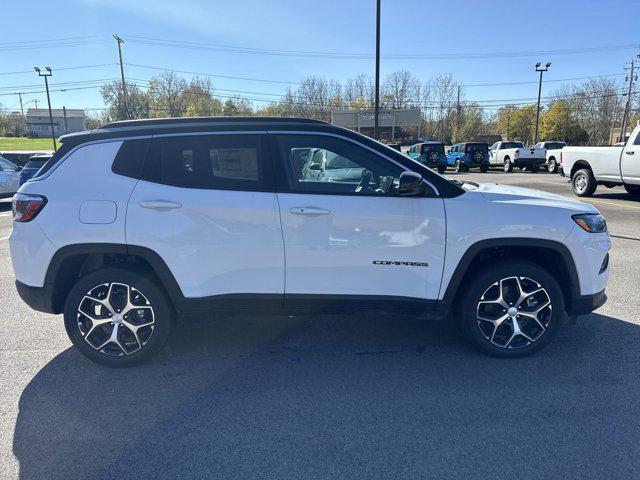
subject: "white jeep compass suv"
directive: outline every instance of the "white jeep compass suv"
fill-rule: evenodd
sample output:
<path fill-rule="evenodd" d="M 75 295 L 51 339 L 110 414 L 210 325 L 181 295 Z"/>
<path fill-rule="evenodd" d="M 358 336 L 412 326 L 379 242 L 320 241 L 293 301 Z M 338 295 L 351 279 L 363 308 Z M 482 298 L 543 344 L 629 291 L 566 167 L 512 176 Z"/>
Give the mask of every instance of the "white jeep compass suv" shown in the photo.
<path fill-rule="evenodd" d="M 213 319 L 231 312 L 352 311 L 391 311 L 443 317 L 449 310 L 470 342 L 488 354 L 506 357 L 524 356 L 543 347 L 554 337 L 564 317 L 589 313 L 604 303 L 610 241 L 603 218 L 593 206 L 556 195 L 522 188 L 457 182 L 446 179 L 399 152 L 359 134 L 320 121 L 276 118 L 200 118 L 123 121 L 96 130 L 62 137 L 63 146 L 33 179 L 23 185 L 13 200 L 14 228 L 10 243 L 18 293 L 35 310 L 64 315 L 65 327 L 73 344 L 90 359 L 109 366 L 133 365 L 155 354 L 164 344 L 174 323 Z"/>

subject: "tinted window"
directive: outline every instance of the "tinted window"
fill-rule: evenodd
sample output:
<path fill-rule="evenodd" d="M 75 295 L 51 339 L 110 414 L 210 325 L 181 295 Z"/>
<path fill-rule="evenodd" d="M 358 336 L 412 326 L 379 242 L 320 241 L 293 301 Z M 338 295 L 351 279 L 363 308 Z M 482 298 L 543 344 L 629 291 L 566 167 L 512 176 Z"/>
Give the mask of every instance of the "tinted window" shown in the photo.
<path fill-rule="evenodd" d="M 465 152 L 468 153 L 483 152 L 487 152 L 488 148 L 487 144 L 483 143 L 467 143 L 466 146 Z"/>
<path fill-rule="evenodd" d="M 123 142 L 114 160 L 112 167 L 112 172 L 122 175 L 134 178 L 140 178 L 141 173 L 149 142 L 149 139 L 140 139 L 136 140 L 127 140 Z"/>
<path fill-rule="evenodd" d="M 524 147 L 523 143 L 521 142 L 503 142 L 500 148 L 503 149 L 522 148 Z"/>
<path fill-rule="evenodd" d="M 312 193 L 378 195 L 396 195 L 400 175 L 404 169 L 371 151 L 353 143 L 345 140 L 327 136 L 305 135 L 279 136 L 281 156 L 287 175 L 287 186 L 292 191 Z M 301 151 L 307 152 L 304 156 L 299 155 Z"/>
<path fill-rule="evenodd" d="M 24 168 L 33 168 L 38 169 L 40 168 L 46 163 L 47 159 L 34 159 L 27 161 Z"/>
<path fill-rule="evenodd" d="M 435 152 L 440 153 L 444 153 L 444 146 L 441 144 L 423 144 L 421 153 L 423 154 L 427 154 Z"/>
<path fill-rule="evenodd" d="M 547 142 L 545 146 L 546 149 L 551 150 L 558 149 L 562 149 L 566 144 L 563 142 Z"/>
<path fill-rule="evenodd" d="M 17 167 L 11 162 L 1 157 L 0 158 L 0 167 L 3 171 L 8 172 L 12 172 L 16 171 Z"/>
<path fill-rule="evenodd" d="M 167 137 L 154 140 L 147 156 L 144 168 L 143 178 L 149 180 L 180 187 L 211 189 L 258 189 L 260 182 L 259 147 L 258 137 L 252 135 L 204 136 Z M 304 152 L 297 152 L 297 156 L 304 156 Z"/>

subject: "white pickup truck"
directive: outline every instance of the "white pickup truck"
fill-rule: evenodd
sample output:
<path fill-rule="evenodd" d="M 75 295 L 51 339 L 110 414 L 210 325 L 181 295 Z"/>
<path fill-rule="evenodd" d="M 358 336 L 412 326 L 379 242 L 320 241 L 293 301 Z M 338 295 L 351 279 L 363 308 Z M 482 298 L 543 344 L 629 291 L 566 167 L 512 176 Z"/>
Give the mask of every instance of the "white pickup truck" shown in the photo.
<path fill-rule="evenodd" d="M 511 172 L 514 166 L 524 170 L 525 168 L 534 173 L 538 171 L 540 167 L 546 163 L 546 153 L 544 149 L 538 148 L 526 148 L 522 142 L 516 141 L 501 141 L 493 144 L 489 151 L 489 157 L 490 165 L 494 166 L 498 165 L 502 166 L 505 172 Z"/>
<path fill-rule="evenodd" d="M 546 152 L 546 168 L 549 173 L 556 173 L 558 170 L 560 159 L 560 155 L 561 151 L 566 145 L 566 143 L 561 141 L 546 141 L 542 142 L 539 142 L 533 147 L 538 148 L 543 148 Z"/>
<path fill-rule="evenodd" d="M 593 147 L 566 147 L 562 149 L 560 171 L 561 175 L 570 177 L 573 191 L 577 196 L 584 197 L 591 196 L 595 191 L 598 185 L 603 185 L 609 188 L 622 185 L 629 194 L 640 195 L 640 124 L 633 131 L 625 146 Z"/>

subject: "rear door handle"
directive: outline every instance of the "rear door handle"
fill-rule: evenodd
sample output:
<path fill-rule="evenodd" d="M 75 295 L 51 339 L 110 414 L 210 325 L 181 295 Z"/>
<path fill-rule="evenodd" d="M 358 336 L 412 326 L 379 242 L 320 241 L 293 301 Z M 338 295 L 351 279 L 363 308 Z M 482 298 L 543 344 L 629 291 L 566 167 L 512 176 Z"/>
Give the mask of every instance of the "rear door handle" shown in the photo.
<path fill-rule="evenodd" d="M 166 201 L 141 201 L 139 204 L 142 208 L 158 210 L 167 210 L 181 208 L 182 204 L 176 202 Z"/>
<path fill-rule="evenodd" d="M 332 211 L 324 209 L 312 207 L 294 207 L 290 209 L 290 213 L 297 215 L 312 216 L 317 216 L 328 215 Z"/>
<path fill-rule="evenodd" d="M 628 155 L 632 155 L 636 152 L 632 151 L 626 151 L 625 153 Z"/>

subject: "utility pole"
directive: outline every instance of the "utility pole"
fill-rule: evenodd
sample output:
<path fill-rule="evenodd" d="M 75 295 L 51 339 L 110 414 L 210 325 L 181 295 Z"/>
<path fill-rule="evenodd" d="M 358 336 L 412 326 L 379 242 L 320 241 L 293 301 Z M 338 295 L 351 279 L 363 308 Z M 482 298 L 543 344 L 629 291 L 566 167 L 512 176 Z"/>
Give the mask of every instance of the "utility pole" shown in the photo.
<path fill-rule="evenodd" d="M 127 97 L 125 78 L 123 64 L 121 45 L 124 42 L 120 36 L 114 33 L 113 36 L 117 42 L 119 59 L 120 69 L 121 73 L 122 91 L 124 109 L 125 109 L 126 118 L 129 119 L 131 118 L 129 112 Z"/>
<path fill-rule="evenodd" d="M 18 92 L 17 94 L 19 97 L 20 108 L 21 112 L 21 115 L 24 119 L 24 111 L 23 104 L 22 93 Z"/>
<path fill-rule="evenodd" d="M 458 141 L 460 136 L 459 134 L 460 130 L 461 118 L 461 111 L 460 96 L 461 88 L 460 84 L 458 84 L 457 89 L 457 93 L 456 114 L 456 141 Z"/>
<path fill-rule="evenodd" d="M 538 142 L 539 122 L 540 109 L 541 95 L 542 77 L 544 72 L 548 71 L 549 67 L 551 66 L 551 62 L 547 62 L 544 68 L 541 67 L 541 63 L 539 61 L 535 66 L 536 72 L 540 72 L 539 81 L 538 98 L 537 103 L 535 128 L 534 141 L 533 140 L 534 146 Z"/>
<path fill-rule="evenodd" d="M 46 73 L 42 73 L 40 67 L 34 67 L 34 69 L 38 74 L 39 76 L 44 77 L 47 97 L 49 116 L 51 130 L 51 134 L 53 146 L 53 151 L 56 152 L 57 150 L 55 134 L 52 113 L 50 97 L 48 83 L 48 77 L 52 76 L 52 71 L 50 67 L 45 67 Z"/>
<path fill-rule="evenodd" d="M 379 140 L 379 105 L 380 83 L 380 20 L 381 0 L 376 0 L 376 47 L 375 70 L 375 86 L 374 121 L 374 139 Z"/>
<path fill-rule="evenodd" d="M 637 76 L 634 76 L 635 64 L 635 60 L 631 60 L 630 65 L 630 75 L 625 78 L 629 85 L 625 107 L 623 115 L 622 123 L 619 141 L 624 142 L 626 138 L 626 132 L 628 125 L 628 117 L 630 109 L 633 82 L 637 80 Z M 637 56 L 640 58 L 640 55 Z"/>
<path fill-rule="evenodd" d="M 34 100 L 35 106 L 35 108 L 38 109 L 38 102 L 40 102 L 36 99 Z"/>

